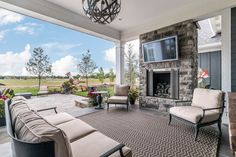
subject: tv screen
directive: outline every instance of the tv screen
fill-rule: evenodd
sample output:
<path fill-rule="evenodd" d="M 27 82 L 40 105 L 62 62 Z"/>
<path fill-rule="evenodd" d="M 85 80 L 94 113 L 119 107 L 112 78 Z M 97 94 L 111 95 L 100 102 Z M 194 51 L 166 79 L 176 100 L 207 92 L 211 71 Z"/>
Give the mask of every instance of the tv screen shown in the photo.
<path fill-rule="evenodd" d="M 177 60 L 178 58 L 178 49 L 177 40 L 177 36 L 173 36 L 171 37 L 170 37 L 154 41 L 146 43 L 145 42 L 142 46 L 144 58 L 144 62 L 160 62 L 164 61 Z"/>

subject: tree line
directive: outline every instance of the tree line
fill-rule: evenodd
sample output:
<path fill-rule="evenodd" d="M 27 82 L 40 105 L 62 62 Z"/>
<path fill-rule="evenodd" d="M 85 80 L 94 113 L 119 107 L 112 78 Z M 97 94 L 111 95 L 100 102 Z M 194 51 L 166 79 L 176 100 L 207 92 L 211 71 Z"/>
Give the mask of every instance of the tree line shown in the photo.
<path fill-rule="evenodd" d="M 40 89 L 41 84 L 41 80 L 45 78 L 68 78 L 68 76 L 58 76 L 54 76 L 52 73 L 52 64 L 50 63 L 50 59 L 48 55 L 44 54 L 44 50 L 40 47 L 33 49 L 32 55 L 25 67 L 28 72 L 35 76 L 0 76 L 0 79 L 33 79 L 37 78 L 38 80 L 38 85 Z M 116 76 L 112 68 L 108 73 L 105 73 L 103 68 L 101 67 L 98 68 L 96 64 L 93 60 L 90 52 L 88 49 L 88 51 L 82 54 L 82 57 L 80 62 L 78 63 L 77 67 L 78 71 L 78 75 L 74 76 L 76 78 L 85 78 L 87 87 L 88 85 L 88 79 L 90 78 L 94 78 L 99 79 L 102 84 L 106 78 L 109 78 L 110 82 L 114 82 Z M 129 43 L 127 52 L 125 55 L 125 62 L 126 66 L 125 71 L 125 80 L 127 84 L 134 85 L 135 81 L 138 76 L 138 62 L 132 49 L 132 45 L 130 44 Z M 99 72 L 95 73 L 94 72 L 97 68 Z"/>

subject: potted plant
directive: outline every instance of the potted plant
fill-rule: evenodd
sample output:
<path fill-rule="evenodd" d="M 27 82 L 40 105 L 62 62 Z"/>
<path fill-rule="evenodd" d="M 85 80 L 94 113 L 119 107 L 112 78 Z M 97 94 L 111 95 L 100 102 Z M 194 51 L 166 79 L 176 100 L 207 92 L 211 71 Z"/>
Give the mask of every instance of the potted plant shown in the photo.
<path fill-rule="evenodd" d="M 5 118 L 4 105 L 4 100 L 2 99 L 0 99 L 0 126 L 5 126 L 6 124 Z"/>
<path fill-rule="evenodd" d="M 0 91 L 0 126 L 4 126 L 6 125 L 5 116 L 4 105 L 5 107 L 5 100 L 10 99 L 14 96 L 14 91 L 11 89 L 5 89 L 2 91 Z"/>
<path fill-rule="evenodd" d="M 134 89 L 130 89 L 128 95 L 130 104 L 133 104 L 131 105 L 135 104 L 135 102 L 139 95 L 138 90 L 133 88 Z"/>

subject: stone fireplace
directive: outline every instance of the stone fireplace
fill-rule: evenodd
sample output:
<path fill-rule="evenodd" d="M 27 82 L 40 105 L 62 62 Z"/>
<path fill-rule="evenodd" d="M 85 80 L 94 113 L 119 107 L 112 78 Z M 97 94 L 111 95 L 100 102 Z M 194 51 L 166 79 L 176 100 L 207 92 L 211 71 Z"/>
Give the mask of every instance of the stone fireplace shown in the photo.
<path fill-rule="evenodd" d="M 179 96 L 178 91 L 178 78 L 178 69 L 154 69 L 152 70 L 148 70 L 147 72 L 148 76 L 146 77 L 147 79 L 147 96 L 151 96 L 156 97 L 174 99 L 178 99 Z"/>
<path fill-rule="evenodd" d="M 144 63 L 144 60 L 142 52 L 142 48 L 140 48 L 140 93 L 139 102 L 141 107 L 150 107 L 159 109 L 164 104 L 172 104 L 174 105 L 176 101 L 183 100 L 192 100 L 193 89 L 197 87 L 197 72 L 198 68 L 197 63 L 197 27 L 193 20 L 189 20 L 180 23 L 157 30 L 140 35 L 140 44 L 168 37 L 173 36 L 178 36 L 178 48 L 179 56 L 178 60 L 167 61 L 163 62 L 158 62 Z"/>

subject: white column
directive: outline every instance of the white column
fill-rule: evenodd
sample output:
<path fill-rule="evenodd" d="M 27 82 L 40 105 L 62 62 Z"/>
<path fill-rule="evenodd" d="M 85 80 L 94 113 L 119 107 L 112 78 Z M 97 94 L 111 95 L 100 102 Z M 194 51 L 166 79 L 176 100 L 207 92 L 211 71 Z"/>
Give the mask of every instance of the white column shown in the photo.
<path fill-rule="evenodd" d="M 230 92 L 231 90 L 231 8 L 227 8 L 221 12 L 222 20 L 222 50 L 221 54 L 222 68 L 222 89 L 225 93 L 226 91 L 226 101 L 225 105 L 227 106 L 228 105 L 227 98 L 227 92 Z M 226 106 L 222 119 L 223 123 L 228 123 L 227 118 L 227 108 Z"/>
<path fill-rule="evenodd" d="M 125 65 L 124 58 L 124 48 L 125 42 L 119 41 L 120 42 L 116 42 L 116 84 L 123 84 L 124 82 L 124 63 Z"/>

